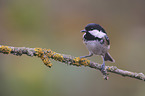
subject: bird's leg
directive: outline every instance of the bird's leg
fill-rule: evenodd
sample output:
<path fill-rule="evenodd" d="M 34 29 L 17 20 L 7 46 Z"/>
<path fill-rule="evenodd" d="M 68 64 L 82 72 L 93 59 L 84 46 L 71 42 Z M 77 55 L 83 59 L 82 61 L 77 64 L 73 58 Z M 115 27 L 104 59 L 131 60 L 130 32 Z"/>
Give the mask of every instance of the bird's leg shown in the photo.
<path fill-rule="evenodd" d="M 105 69 L 105 62 L 104 57 L 102 57 L 103 59 L 103 64 L 101 66 L 101 71 L 104 71 Z"/>
<path fill-rule="evenodd" d="M 90 52 L 89 55 L 84 56 L 80 56 L 80 58 L 85 58 L 93 56 L 93 53 Z"/>

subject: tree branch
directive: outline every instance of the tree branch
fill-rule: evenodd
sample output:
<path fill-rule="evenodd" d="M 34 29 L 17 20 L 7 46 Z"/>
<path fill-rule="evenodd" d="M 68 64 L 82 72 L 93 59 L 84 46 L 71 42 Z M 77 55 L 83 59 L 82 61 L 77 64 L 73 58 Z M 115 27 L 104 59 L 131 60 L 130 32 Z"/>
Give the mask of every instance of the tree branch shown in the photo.
<path fill-rule="evenodd" d="M 138 73 L 125 70 L 120 69 L 115 66 L 105 66 L 105 70 L 102 72 L 101 70 L 101 64 L 96 63 L 89 60 L 85 58 L 73 57 L 73 56 L 57 53 L 49 49 L 35 48 L 19 47 L 15 47 L 0 45 L 0 53 L 7 54 L 11 54 L 19 56 L 23 55 L 21 54 L 26 54 L 28 56 L 36 56 L 40 58 L 41 58 L 41 59 L 45 65 L 49 67 L 50 69 L 52 66 L 52 65 L 50 61 L 50 58 L 57 61 L 67 64 L 77 66 L 88 66 L 88 67 L 96 69 L 101 71 L 103 74 L 104 75 L 104 79 L 108 80 L 108 73 L 106 72 L 109 72 L 124 76 L 133 78 L 145 81 L 145 75 L 142 73 Z"/>

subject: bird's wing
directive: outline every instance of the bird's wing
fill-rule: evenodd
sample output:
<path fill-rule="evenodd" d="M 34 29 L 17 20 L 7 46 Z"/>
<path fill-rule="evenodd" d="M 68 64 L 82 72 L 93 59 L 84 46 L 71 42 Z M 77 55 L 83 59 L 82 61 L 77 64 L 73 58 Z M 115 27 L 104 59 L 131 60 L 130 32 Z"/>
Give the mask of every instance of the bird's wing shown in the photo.
<path fill-rule="evenodd" d="M 107 45 L 110 45 L 110 41 L 108 36 L 106 35 L 104 36 L 105 42 Z"/>

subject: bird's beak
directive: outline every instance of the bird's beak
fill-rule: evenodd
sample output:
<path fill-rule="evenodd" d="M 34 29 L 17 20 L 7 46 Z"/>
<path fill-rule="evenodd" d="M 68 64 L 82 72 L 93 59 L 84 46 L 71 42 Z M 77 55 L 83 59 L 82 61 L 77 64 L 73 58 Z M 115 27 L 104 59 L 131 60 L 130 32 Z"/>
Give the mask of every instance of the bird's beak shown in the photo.
<path fill-rule="evenodd" d="M 79 32 L 86 32 L 86 30 L 84 29 Z"/>

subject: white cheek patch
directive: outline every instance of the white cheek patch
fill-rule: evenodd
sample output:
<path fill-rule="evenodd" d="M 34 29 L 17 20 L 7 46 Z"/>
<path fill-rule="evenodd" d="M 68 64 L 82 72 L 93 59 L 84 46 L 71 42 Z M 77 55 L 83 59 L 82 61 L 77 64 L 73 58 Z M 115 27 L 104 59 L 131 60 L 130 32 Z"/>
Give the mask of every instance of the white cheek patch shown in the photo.
<path fill-rule="evenodd" d="M 101 31 L 95 30 L 91 30 L 93 31 L 89 31 L 89 33 L 96 37 L 101 38 L 105 36 L 106 34 Z"/>

